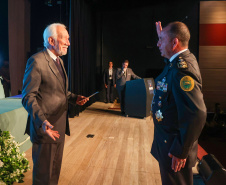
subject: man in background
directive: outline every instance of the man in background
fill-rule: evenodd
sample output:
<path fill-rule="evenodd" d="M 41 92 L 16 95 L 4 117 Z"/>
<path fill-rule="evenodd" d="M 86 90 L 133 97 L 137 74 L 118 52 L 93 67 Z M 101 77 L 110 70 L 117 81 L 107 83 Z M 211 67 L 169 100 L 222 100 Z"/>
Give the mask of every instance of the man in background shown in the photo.
<path fill-rule="evenodd" d="M 132 79 L 142 79 L 134 73 L 131 68 L 128 68 L 129 64 L 129 62 L 130 61 L 126 60 L 122 63 L 122 68 L 118 68 L 117 70 L 116 77 L 117 80 L 116 85 L 120 101 L 121 109 L 121 114 L 124 115 L 125 115 L 125 95 L 126 81 L 130 81 Z"/>
<path fill-rule="evenodd" d="M 24 76 L 23 82 L 22 99 L 22 103 L 28 113 L 28 119 L 25 133 L 29 134 L 32 144 L 33 174 L 33 185 L 57 185 L 60 173 L 62 160 L 65 137 L 65 134 L 70 135 L 69 123 L 67 115 L 68 107 L 68 102 L 81 105 L 85 104 L 88 100 L 88 98 L 68 92 L 68 79 L 62 59 L 59 57 L 67 54 L 67 50 L 70 44 L 69 39 L 69 35 L 64 24 L 55 23 L 46 27 L 43 34 L 44 43 L 45 49 L 35 54 L 28 59 Z"/>
<path fill-rule="evenodd" d="M 5 97 L 9 97 L 10 96 L 10 92 L 11 88 L 10 81 L 9 66 L 9 62 L 6 60 L 4 61 L 2 66 L 0 66 L 0 76 L 2 77 L 1 80 L 3 86 Z"/>
<path fill-rule="evenodd" d="M 104 84 L 106 91 L 106 98 L 105 103 L 113 103 L 113 97 L 114 93 L 113 95 L 114 88 L 116 88 L 116 71 L 113 67 L 113 62 L 110 61 L 109 64 L 109 68 L 104 70 L 103 81 L 104 79 Z"/>
<path fill-rule="evenodd" d="M 197 155 L 198 139 L 205 123 L 206 119 L 206 107 L 203 99 L 203 95 L 201 91 L 202 87 L 202 79 L 197 61 L 194 55 L 189 51 L 188 46 L 190 38 L 190 34 L 189 30 L 185 24 L 181 22 L 175 22 L 169 23 L 166 27 L 162 29 L 161 22 L 157 22 L 156 27 L 159 39 L 157 46 L 158 46 L 162 56 L 167 59 L 165 67 L 163 71 L 155 80 L 156 89 L 152 104 L 153 121 L 155 126 L 154 131 L 154 137 L 151 152 L 153 156 L 157 159 L 159 163 L 162 182 L 163 185 L 193 185 L 193 179 L 192 168 L 196 162 Z"/>

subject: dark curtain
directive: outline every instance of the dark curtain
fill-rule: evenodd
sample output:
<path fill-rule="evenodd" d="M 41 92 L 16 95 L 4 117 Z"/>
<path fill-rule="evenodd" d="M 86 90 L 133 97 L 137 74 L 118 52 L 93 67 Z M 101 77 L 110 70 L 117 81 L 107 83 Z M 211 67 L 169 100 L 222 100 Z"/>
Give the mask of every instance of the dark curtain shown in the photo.
<path fill-rule="evenodd" d="M 69 90 L 74 93 L 86 96 L 88 96 L 96 92 L 96 39 L 95 18 L 95 14 L 92 9 L 91 5 L 87 2 L 83 0 L 70 0 L 70 12 L 69 31 L 71 44 L 69 48 L 68 66 L 69 86 Z M 88 103 L 83 106 L 74 106 L 70 105 L 69 110 L 69 116 L 72 117 L 78 114 L 95 101 L 97 97 L 92 97 Z"/>

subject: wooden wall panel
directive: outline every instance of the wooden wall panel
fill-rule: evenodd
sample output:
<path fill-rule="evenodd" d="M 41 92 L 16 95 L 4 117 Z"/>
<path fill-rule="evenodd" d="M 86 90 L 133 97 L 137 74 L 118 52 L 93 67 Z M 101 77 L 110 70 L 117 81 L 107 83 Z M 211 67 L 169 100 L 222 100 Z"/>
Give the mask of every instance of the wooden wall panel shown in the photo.
<path fill-rule="evenodd" d="M 17 95 L 19 90 L 23 89 L 22 88 L 22 82 L 26 64 L 27 58 L 27 54 L 30 50 L 30 1 L 28 0 L 8 0 L 8 14 L 9 46 L 9 62 L 10 68 L 11 90 L 11 95 Z"/>
<path fill-rule="evenodd" d="M 226 1 L 201 1 L 200 4 L 200 24 L 213 24 L 220 23 L 218 24 L 226 23 Z"/>
<path fill-rule="evenodd" d="M 203 83 L 203 91 L 219 91 L 226 90 L 226 70 L 224 69 L 200 69 L 201 71 Z M 225 95 L 226 97 L 226 94 Z"/>
<path fill-rule="evenodd" d="M 226 46 L 200 46 L 199 49 L 199 62 L 200 68 L 206 68 L 211 69 L 209 68 L 215 69 L 220 68 L 226 68 Z"/>
<path fill-rule="evenodd" d="M 203 83 L 203 90 L 204 98 L 207 108 L 207 112 L 213 112 L 214 110 L 215 103 L 219 103 L 226 113 L 226 85 L 225 81 L 226 77 L 226 48 L 225 39 L 225 35 L 224 31 L 217 29 L 217 27 L 221 27 L 225 29 L 226 23 L 226 1 L 200 1 L 200 12 L 199 47 L 199 62 L 200 70 L 202 75 Z"/>
<path fill-rule="evenodd" d="M 201 35 L 199 39 L 199 46 L 225 46 L 226 44 L 226 39 L 225 35 L 226 31 L 226 24 L 200 24 L 199 29 L 199 33 L 200 31 Z"/>
<path fill-rule="evenodd" d="M 220 103 L 221 108 L 225 111 L 226 109 L 226 100 L 225 95 L 226 97 L 226 92 L 225 90 L 221 90 L 215 91 L 216 90 L 212 91 L 203 91 L 204 96 L 204 100 L 208 111 L 210 112 L 214 112 L 214 107 L 216 103 Z"/>

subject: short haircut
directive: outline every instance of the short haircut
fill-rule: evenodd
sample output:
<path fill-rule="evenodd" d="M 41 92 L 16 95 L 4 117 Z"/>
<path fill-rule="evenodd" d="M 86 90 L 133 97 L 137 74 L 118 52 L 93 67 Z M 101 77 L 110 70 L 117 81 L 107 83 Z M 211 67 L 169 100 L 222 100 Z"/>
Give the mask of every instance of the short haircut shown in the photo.
<path fill-rule="evenodd" d="M 45 28 L 45 29 L 43 33 L 44 47 L 48 47 L 49 45 L 48 39 L 49 37 L 53 37 L 55 41 L 57 38 L 57 27 L 60 26 L 65 28 L 66 30 L 66 26 L 64 24 L 58 23 L 54 23 L 49 25 Z"/>
<path fill-rule="evenodd" d="M 128 63 L 129 65 L 129 60 L 126 60 L 122 63 Z"/>
<path fill-rule="evenodd" d="M 188 46 L 190 38 L 190 32 L 188 28 L 184 23 L 176 21 L 176 22 L 169 23 L 168 26 L 167 24 L 168 29 L 167 31 L 168 35 L 171 39 L 178 38 L 178 39 L 182 44 L 182 46 Z"/>

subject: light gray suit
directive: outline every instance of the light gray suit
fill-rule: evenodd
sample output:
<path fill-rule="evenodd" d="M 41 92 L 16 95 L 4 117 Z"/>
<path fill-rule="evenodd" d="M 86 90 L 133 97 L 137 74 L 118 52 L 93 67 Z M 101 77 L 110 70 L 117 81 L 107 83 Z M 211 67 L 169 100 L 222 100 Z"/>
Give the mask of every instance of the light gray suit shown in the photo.
<path fill-rule="evenodd" d="M 127 68 L 126 73 L 126 74 L 123 73 L 123 69 L 122 68 L 118 68 L 117 70 L 116 77 L 117 81 L 116 82 L 116 87 L 119 95 L 121 107 L 121 112 L 124 113 L 124 109 L 125 101 L 124 103 L 125 97 L 125 89 L 126 81 L 130 81 L 132 79 L 141 79 L 140 77 L 135 74 L 134 73 L 131 68 Z"/>
<path fill-rule="evenodd" d="M 28 113 L 28 120 L 25 133 L 29 134 L 33 145 L 32 155 L 34 164 L 33 171 L 33 184 L 57 184 L 60 172 L 63 150 L 65 134 L 70 135 L 69 125 L 67 116 L 68 102 L 75 103 L 77 99 L 77 95 L 70 92 L 68 92 L 68 78 L 62 60 L 60 59 L 61 66 L 64 78 L 61 75 L 53 59 L 49 55 L 46 49 L 45 49 L 29 58 L 27 63 L 23 81 L 22 99 L 22 103 Z M 44 133 L 41 127 L 42 123 L 47 120 L 54 126 L 53 130 L 57 130 L 61 137 L 55 141 L 49 137 L 46 133 Z"/>

